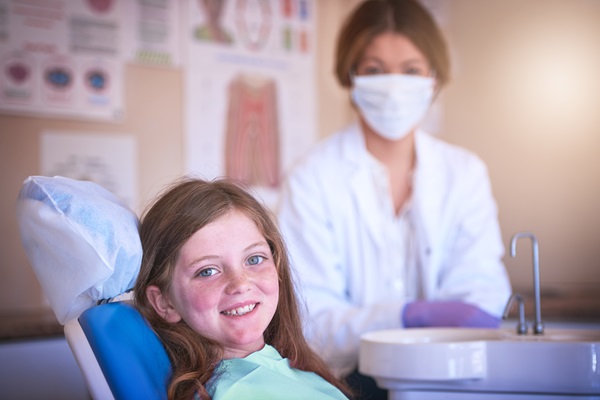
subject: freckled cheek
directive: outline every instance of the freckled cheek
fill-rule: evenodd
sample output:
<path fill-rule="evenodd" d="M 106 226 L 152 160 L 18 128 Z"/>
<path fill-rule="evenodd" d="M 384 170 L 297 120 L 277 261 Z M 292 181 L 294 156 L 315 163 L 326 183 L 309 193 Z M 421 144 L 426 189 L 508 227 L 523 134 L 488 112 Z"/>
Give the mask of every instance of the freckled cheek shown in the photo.
<path fill-rule="evenodd" d="M 272 319 L 275 313 L 279 303 L 279 283 L 276 275 L 275 278 L 270 280 L 268 288 L 263 289 L 268 297 L 269 295 L 269 307 L 271 314 L 270 318 Z"/>
<path fill-rule="evenodd" d="M 196 313 L 202 313 L 212 311 L 218 309 L 218 305 L 219 297 L 208 288 L 202 288 L 196 291 L 195 289 L 193 293 L 189 293 L 186 297 L 187 306 L 189 310 L 195 310 Z"/>
<path fill-rule="evenodd" d="M 213 339 L 218 340 L 219 324 L 219 296 L 213 291 L 203 287 L 201 290 L 195 290 L 194 293 L 186 297 L 187 305 L 186 317 L 186 322 L 190 327 L 201 335 Z"/>
<path fill-rule="evenodd" d="M 270 275 L 264 282 L 264 290 L 266 293 L 273 294 L 278 294 L 279 290 L 279 283 L 278 278 L 276 270 L 274 273 L 270 274 Z"/>

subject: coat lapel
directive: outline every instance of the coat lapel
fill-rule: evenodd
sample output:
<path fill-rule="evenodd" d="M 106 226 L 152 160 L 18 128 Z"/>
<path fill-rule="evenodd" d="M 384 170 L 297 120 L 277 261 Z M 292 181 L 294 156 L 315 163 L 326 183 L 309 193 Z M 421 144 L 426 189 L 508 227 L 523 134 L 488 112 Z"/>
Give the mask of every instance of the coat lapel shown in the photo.
<path fill-rule="evenodd" d="M 439 230 L 439 226 L 444 223 L 441 214 L 444 200 L 443 193 L 444 181 L 443 176 L 445 172 L 441 157 L 435 150 L 435 139 L 422 131 L 418 131 L 415 138 L 417 159 L 417 171 L 414 184 L 414 201 L 415 223 L 417 227 L 419 258 L 422 264 L 421 272 L 422 276 L 422 282 L 426 283 L 423 288 L 426 299 L 434 295 L 437 271 L 432 270 L 434 265 L 440 265 L 437 261 L 441 256 L 441 247 L 437 243 L 440 239 L 435 235 Z"/>
<path fill-rule="evenodd" d="M 359 214 L 358 217 L 363 221 L 363 225 L 367 227 L 369 235 L 373 237 L 375 243 L 382 243 L 383 235 L 382 223 L 381 219 L 382 213 L 373 210 L 379 210 L 381 204 L 372 174 L 368 166 L 366 149 L 363 136 L 357 124 L 353 124 L 345 138 L 344 138 L 342 154 L 346 163 L 350 166 L 348 175 L 352 199 L 355 203 Z"/>

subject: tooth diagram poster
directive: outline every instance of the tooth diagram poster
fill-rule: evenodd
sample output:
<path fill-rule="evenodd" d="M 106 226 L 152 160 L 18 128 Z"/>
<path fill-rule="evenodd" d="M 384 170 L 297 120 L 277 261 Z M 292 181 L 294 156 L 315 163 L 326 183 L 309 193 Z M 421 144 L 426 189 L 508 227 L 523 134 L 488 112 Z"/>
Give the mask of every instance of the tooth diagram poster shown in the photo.
<path fill-rule="evenodd" d="M 283 175 L 300 155 L 307 151 L 317 138 L 315 79 L 316 21 L 314 0 L 187 0 L 183 15 L 186 20 L 184 33 L 185 76 L 184 81 L 186 111 L 186 142 L 185 146 L 186 166 L 189 173 L 207 178 L 226 176 L 240 180 L 252 186 L 257 194 L 269 205 L 273 205 Z"/>

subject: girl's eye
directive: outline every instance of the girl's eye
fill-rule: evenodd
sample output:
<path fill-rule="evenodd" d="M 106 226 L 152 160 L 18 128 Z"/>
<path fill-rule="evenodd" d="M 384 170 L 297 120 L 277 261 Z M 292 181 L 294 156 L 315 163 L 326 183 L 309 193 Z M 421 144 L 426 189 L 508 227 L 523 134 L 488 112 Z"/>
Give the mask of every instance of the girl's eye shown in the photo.
<path fill-rule="evenodd" d="M 261 263 L 264 259 L 264 257 L 257 255 L 255 255 L 248 258 L 248 264 L 252 265 L 256 265 Z"/>
<path fill-rule="evenodd" d="M 215 275 L 217 272 L 218 271 L 214 268 L 206 268 L 198 272 L 198 276 L 205 277 L 207 277 Z"/>

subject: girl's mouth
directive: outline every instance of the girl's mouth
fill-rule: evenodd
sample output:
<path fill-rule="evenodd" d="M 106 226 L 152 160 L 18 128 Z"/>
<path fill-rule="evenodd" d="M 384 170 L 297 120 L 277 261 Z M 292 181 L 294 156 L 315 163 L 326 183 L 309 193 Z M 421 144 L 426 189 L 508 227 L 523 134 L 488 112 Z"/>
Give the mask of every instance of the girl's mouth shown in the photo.
<path fill-rule="evenodd" d="M 254 304 L 249 304 L 245 306 L 232 309 L 223 311 L 221 311 L 221 314 L 228 316 L 241 316 L 246 314 L 252 311 L 258 304 L 259 303 L 252 303 Z"/>

